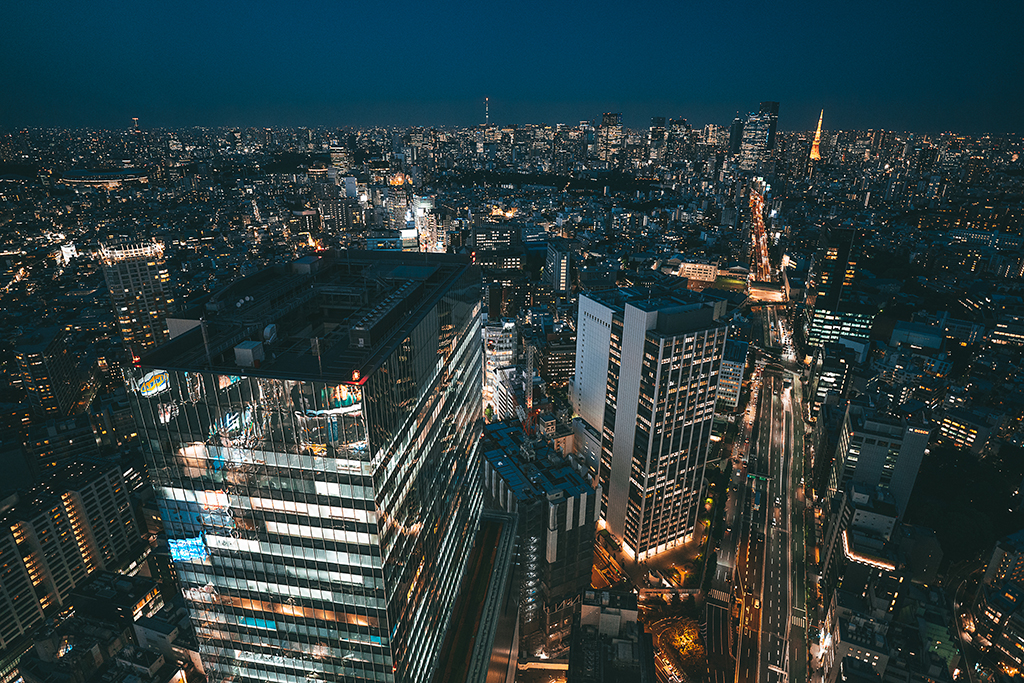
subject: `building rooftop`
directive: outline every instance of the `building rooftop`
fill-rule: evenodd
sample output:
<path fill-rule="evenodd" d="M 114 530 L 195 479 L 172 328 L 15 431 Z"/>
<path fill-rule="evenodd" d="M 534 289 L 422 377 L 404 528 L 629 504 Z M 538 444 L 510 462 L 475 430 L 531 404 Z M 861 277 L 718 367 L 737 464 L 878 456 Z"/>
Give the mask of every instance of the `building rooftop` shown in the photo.
<path fill-rule="evenodd" d="M 143 357 L 142 366 L 167 370 L 207 370 L 235 374 L 244 366 L 246 375 L 290 379 L 350 378 L 354 384 L 377 368 L 446 292 L 470 267 L 468 257 L 441 254 L 397 253 L 338 250 L 304 257 L 286 265 L 276 265 L 232 282 L 200 305 L 173 318 L 191 322 L 194 327 Z M 238 360 L 244 356 L 234 350 L 242 344 L 248 363 Z M 254 353 L 254 348 L 261 344 L 261 353 Z"/>
<path fill-rule="evenodd" d="M 46 512 L 61 503 L 61 496 L 66 492 L 89 486 L 99 477 L 106 476 L 113 467 L 100 461 L 85 460 L 65 464 L 46 473 L 42 481 L 37 483 L 29 489 L 12 494 L 4 500 L 3 509 L 0 513 L 0 523 L 18 520 L 30 520 L 38 514 Z"/>
<path fill-rule="evenodd" d="M 637 594 L 617 591 L 606 591 L 588 590 L 584 592 L 582 599 L 583 604 L 593 606 L 624 610 L 630 610 L 634 611 L 638 609 Z"/>
<path fill-rule="evenodd" d="M 569 498 L 582 493 L 593 493 L 592 489 L 566 458 L 557 454 L 548 442 L 529 440 L 516 420 L 486 424 L 480 451 L 520 502 L 541 498 L 551 498 L 562 493 Z"/>
<path fill-rule="evenodd" d="M 879 652 L 887 652 L 886 641 L 882 625 L 874 621 L 858 616 L 850 618 L 840 617 L 839 623 L 841 641 L 850 642 L 862 647 Z"/>
<path fill-rule="evenodd" d="M 16 347 L 17 351 L 26 354 L 45 353 L 47 349 L 53 342 L 63 331 L 60 327 L 54 326 L 38 328 L 21 337 L 16 340 Z"/>
<path fill-rule="evenodd" d="M 77 595 L 96 597 L 109 601 L 132 600 L 137 600 L 151 591 L 156 585 L 154 580 L 141 576 L 130 576 L 102 570 L 97 572 L 93 580 L 79 587 L 75 591 Z"/>
<path fill-rule="evenodd" d="M 749 344 L 745 342 L 732 339 L 728 339 L 726 343 L 723 355 L 723 361 L 735 363 L 745 363 Z"/>
<path fill-rule="evenodd" d="M 589 292 L 586 296 L 620 313 L 624 312 L 627 304 L 635 308 L 648 312 L 658 312 L 657 325 L 647 333 L 671 336 L 687 332 L 713 327 L 720 311 L 714 302 L 703 296 L 686 290 L 673 290 L 666 287 L 653 286 L 651 287 L 635 287 Z"/>

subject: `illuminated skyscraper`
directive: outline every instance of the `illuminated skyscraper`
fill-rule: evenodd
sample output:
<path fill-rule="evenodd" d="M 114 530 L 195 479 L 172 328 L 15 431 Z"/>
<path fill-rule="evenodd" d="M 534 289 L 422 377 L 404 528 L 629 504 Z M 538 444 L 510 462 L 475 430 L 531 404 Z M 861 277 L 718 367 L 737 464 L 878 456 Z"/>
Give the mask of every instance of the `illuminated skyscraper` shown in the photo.
<path fill-rule="evenodd" d="M 15 357 L 20 373 L 23 387 L 28 395 L 29 403 L 37 416 L 53 418 L 69 415 L 78 397 L 81 386 L 73 356 L 69 353 L 67 332 L 61 328 L 45 328 L 20 341 L 15 348 Z"/>
<path fill-rule="evenodd" d="M 620 113 L 604 113 L 602 119 L 602 123 L 597 132 L 597 147 L 598 157 L 613 167 L 619 162 L 623 139 L 623 131 Z"/>
<path fill-rule="evenodd" d="M 742 145 L 744 122 L 738 114 L 734 119 L 730 127 L 729 144 L 729 153 L 733 155 L 739 154 Z"/>
<path fill-rule="evenodd" d="M 660 294 L 645 290 L 612 290 L 580 296 L 576 367 L 572 396 L 576 412 L 588 428 L 576 432 L 599 443 L 581 443 L 579 451 L 601 453 L 595 485 L 602 500 L 600 518 L 630 556 L 642 560 L 686 541 L 695 529 L 717 395 L 719 373 L 729 326 L 716 321 L 716 309 L 711 303 L 695 302 L 670 293 Z"/>
<path fill-rule="evenodd" d="M 98 569 L 122 569 L 138 550 L 140 538 L 131 507 L 128 488 L 119 469 L 86 462 L 77 462 L 52 471 L 34 488 L 9 498 L 0 514 L 0 622 L 0 649 L 10 648 L 47 617 L 69 605 L 71 592 Z"/>
<path fill-rule="evenodd" d="M 688 122 L 685 118 L 669 119 L 667 135 L 666 161 L 670 163 L 684 160 L 689 152 L 693 151 L 691 147 L 691 139 L 692 129 Z"/>
<path fill-rule="evenodd" d="M 572 286 L 572 276 L 571 271 L 574 251 L 578 251 L 579 243 L 561 238 L 553 238 L 548 241 L 547 254 L 544 273 L 544 277 L 551 285 L 554 292 L 561 294 L 569 292 Z"/>
<path fill-rule="evenodd" d="M 651 163 L 658 164 L 664 162 L 667 144 L 667 138 L 666 121 L 664 117 L 652 117 L 649 132 L 649 159 Z"/>
<path fill-rule="evenodd" d="M 754 170 L 762 163 L 768 160 L 769 154 L 774 147 L 779 105 L 777 102 L 762 102 L 758 113 L 751 113 L 743 124 L 739 150 L 740 157 L 739 165 L 742 170 Z"/>
<path fill-rule="evenodd" d="M 430 681 L 476 530 L 482 501 L 477 450 L 482 425 L 481 382 L 480 277 L 464 257 L 442 255 L 342 251 L 275 266 L 239 280 L 212 296 L 202 311 L 205 322 L 142 358 L 129 390 L 170 546 L 211 682 Z"/>
<path fill-rule="evenodd" d="M 813 141 L 810 156 L 810 161 L 817 161 L 821 159 L 820 152 L 821 131 L 823 116 L 823 109 L 819 116 L 819 120 Z"/>
<path fill-rule="evenodd" d="M 154 241 L 123 240 L 100 244 L 99 253 L 120 333 L 127 348 L 136 356 L 168 339 L 168 333 L 165 320 L 174 303 L 170 290 L 169 275 L 163 260 L 163 245 Z"/>
<path fill-rule="evenodd" d="M 808 345 L 812 347 L 844 338 L 866 341 L 870 338 L 870 331 L 877 311 L 873 306 L 857 302 L 853 286 L 857 271 L 857 263 L 860 251 L 857 232 L 849 229 L 837 229 L 830 232 L 828 246 L 821 254 L 814 267 L 815 295 L 807 337 Z"/>
<path fill-rule="evenodd" d="M 834 229 L 829 232 L 829 244 L 820 255 L 815 264 L 815 306 L 834 310 L 849 300 L 856 275 L 859 252 L 856 231 L 847 229 Z"/>

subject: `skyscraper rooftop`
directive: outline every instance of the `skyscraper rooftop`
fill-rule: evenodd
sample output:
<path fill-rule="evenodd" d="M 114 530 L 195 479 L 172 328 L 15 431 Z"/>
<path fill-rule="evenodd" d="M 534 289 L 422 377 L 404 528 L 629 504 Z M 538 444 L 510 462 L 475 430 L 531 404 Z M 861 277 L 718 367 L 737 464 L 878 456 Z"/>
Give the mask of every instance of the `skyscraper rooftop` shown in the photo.
<path fill-rule="evenodd" d="M 305 257 L 287 265 L 276 265 L 227 285 L 201 304 L 179 315 L 175 321 L 193 327 L 145 357 L 145 365 L 168 369 L 203 368 L 231 370 L 244 365 L 248 375 L 312 380 L 326 376 L 350 378 L 355 382 L 371 373 L 433 306 L 446 288 L 462 274 L 470 262 L 463 256 L 433 255 L 421 265 L 411 264 L 418 257 L 405 253 L 341 251 Z M 250 341 L 248 355 L 239 356 L 234 347 Z"/>

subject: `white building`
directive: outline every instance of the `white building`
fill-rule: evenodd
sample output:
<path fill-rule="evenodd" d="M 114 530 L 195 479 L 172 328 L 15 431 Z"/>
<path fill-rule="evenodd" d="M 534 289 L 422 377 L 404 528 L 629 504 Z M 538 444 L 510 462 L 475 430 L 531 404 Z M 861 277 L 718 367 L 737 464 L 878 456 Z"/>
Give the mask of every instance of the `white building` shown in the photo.
<path fill-rule="evenodd" d="M 748 348 L 748 343 L 730 339 L 726 344 L 719 376 L 718 399 L 725 407 L 734 408 L 738 406 L 743 382 Z"/>
<path fill-rule="evenodd" d="M 687 541 L 695 529 L 718 389 L 719 371 L 729 326 L 718 322 L 714 305 L 667 292 L 660 294 L 645 290 L 612 290 L 580 296 L 576 367 L 571 399 L 583 424 L 576 428 L 578 452 L 593 452 L 600 441 L 595 486 L 602 491 L 602 524 L 621 541 L 625 552 L 640 560 Z"/>
<path fill-rule="evenodd" d="M 482 327 L 482 335 L 484 348 L 485 368 L 483 394 L 485 405 L 493 400 L 494 393 L 498 384 L 497 370 L 515 365 L 517 356 L 517 345 L 518 337 L 515 320 L 504 319 L 491 322 Z"/>

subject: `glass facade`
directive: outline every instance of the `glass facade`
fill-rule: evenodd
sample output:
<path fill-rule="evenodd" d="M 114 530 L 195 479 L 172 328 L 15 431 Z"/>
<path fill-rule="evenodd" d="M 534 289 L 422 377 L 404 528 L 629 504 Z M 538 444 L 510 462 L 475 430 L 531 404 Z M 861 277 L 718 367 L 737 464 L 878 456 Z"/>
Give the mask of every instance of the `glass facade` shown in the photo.
<path fill-rule="evenodd" d="M 298 372 L 292 380 L 270 362 L 260 367 L 149 367 L 150 356 L 133 372 L 132 399 L 175 566 L 192 615 L 210 681 L 423 681 L 432 671 L 475 534 L 482 502 L 476 450 L 482 421 L 479 276 L 463 265 L 456 275 L 408 306 L 414 309 L 397 327 L 364 373 L 332 371 L 330 362 L 316 379 Z M 310 278 L 314 286 L 338 287 L 324 278 Z"/>

